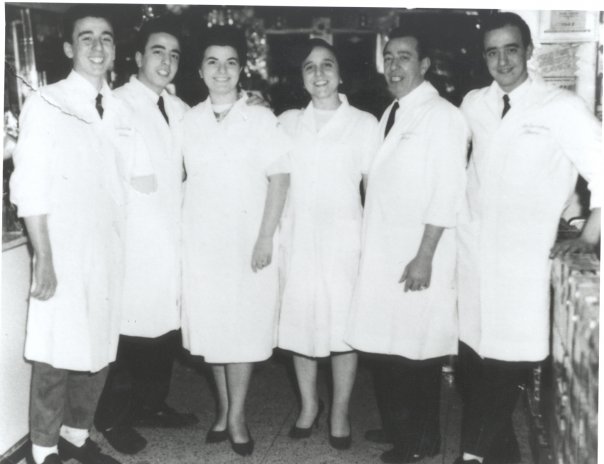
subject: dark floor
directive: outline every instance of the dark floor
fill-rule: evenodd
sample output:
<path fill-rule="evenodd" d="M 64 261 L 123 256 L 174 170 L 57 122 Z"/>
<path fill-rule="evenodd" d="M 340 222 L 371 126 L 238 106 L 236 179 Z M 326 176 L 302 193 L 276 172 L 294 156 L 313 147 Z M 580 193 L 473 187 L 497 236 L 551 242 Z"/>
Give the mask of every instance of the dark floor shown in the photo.
<path fill-rule="evenodd" d="M 255 450 L 252 456 L 243 458 L 234 453 L 227 442 L 210 445 L 204 444 L 205 434 L 213 422 L 214 398 L 203 368 L 187 362 L 176 364 L 169 403 L 179 411 L 193 411 L 201 421 L 197 426 L 181 430 L 138 429 L 147 439 L 149 443 L 145 449 L 135 456 L 122 455 L 112 450 L 100 434 L 93 432 L 93 436 L 106 451 L 124 464 L 199 464 L 203 463 L 218 464 L 234 463 L 261 464 L 334 464 L 381 463 L 379 456 L 389 446 L 374 444 L 363 439 L 364 431 L 380 425 L 374 397 L 370 373 L 366 365 L 360 363 L 351 406 L 353 444 L 351 450 L 339 451 L 331 448 L 328 442 L 325 415 L 309 439 L 295 440 L 288 438 L 287 432 L 297 417 L 298 405 L 289 369 L 290 361 L 286 354 L 279 353 L 271 360 L 260 364 L 256 367 L 247 402 L 247 414 L 250 431 L 256 442 Z M 458 455 L 460 410 L 460 402 L 448 375 L 443 377 L 441 419 L 443 435 L 442 454 L 421 461 L 427 464 L 451 464 Z M 527 438 L 527 426 L 522 407 L 518 406 L 515 416 L 515 424 L 520 444 L 523 464 L 532 463 Z M 328 397 L 327 382 L 329 372 L 325 363 L 320 370 L 319 383 L 320 396 L 327 402 Z"/>

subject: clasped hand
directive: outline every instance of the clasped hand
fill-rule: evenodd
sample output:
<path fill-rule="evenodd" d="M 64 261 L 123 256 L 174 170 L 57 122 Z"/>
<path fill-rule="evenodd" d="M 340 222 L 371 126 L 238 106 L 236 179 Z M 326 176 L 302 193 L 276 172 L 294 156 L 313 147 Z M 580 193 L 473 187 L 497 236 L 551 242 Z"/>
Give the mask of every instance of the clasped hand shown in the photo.
<path fill-rule="evenodd" d="M 427 289 L 430 285 L 432 264 L 431 259 L 417 256 L 409 262 L 405 268 L 399 281 L 399 283 L 405 283 L 404 290 L 406 293 L 408 290 L 415 291 Z"/>
<path fill-rule="evenodd" d="M 257 240 L 253 251 L 251 265 L 253 272 L 256 272 L 271 264 L 272 259 L 272 252 L 273 244 L 272 237 L 259 237 Z"/>

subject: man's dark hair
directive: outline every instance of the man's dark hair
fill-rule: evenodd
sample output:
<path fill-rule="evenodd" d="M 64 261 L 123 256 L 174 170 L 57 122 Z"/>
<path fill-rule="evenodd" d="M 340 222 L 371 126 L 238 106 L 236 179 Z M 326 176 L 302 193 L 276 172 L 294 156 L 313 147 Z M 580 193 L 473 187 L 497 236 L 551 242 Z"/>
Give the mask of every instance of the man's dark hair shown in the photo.
<path fill-rule="evenodd" d="M 137 35 L 136 42 L 136 52 L 144 53 L 148 41 L 150 36 L 155 33 L 165 33 L 175 37 L 178 41 L 180 46 L 182 46 L 181 26 L 176 18 L 170 15 L 167 15 L 149 20 L 143 24 Z"/>
<path fill-rule="evenodd" d="M 530 30 L 526 22 L 517 14 L 509 12 L 497 12 L 487 17 L 481 27 L 482 33 L 482 41 L 484 45 L 484 38 L 488 32 L 508 26 L 514 26 L 518 28 L 521 34 L 523 44 L 525 48 L 532 44 L 532 39 Z"/>
<path fill-rule="evenodd" d="M 232 26 L 214 26 L 207 29 L 202 39 L 202 45 L 200 49 L 199 62 L 201 63 L 206 50 L 211 46 L 230 46 L 236 50 L 241 68 L 245 68 L 247 57 L 247 40 L 242 30 Z"/>
<path fill-rule="evenodd" d="M 75 23 L 79 20 L 89 17 L 96 18 L 101 18 L 105 20 L 113 27 L 113 19 L 111 11 L 107 5 L 99 4 L 77 4 L 67 10 L 63 17 L 63 41 L 71 43 L 73 39 L 73 34 Z"/>
<path fill-rule="evenodd" d="M 419 27 L 408 24 L 396 28 L 390 31 L 388 35 L 388 41 L 399 38 L 403 38 L 410 37 L 416 39 L 417 45 L 416 50 L 417 48 L 418 58 L 421 60 L 429 56 L 429 41 L 427 36 Z"/>

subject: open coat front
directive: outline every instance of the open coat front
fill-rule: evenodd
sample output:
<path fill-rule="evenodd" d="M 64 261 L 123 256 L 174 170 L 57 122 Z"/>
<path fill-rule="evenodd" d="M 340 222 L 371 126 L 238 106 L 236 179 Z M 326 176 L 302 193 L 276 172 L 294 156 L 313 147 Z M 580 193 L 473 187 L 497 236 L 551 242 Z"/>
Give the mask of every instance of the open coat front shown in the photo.
<path fill-rule="evenodd" d="M 482 356 L 509 361 L 538 361 L 547 357 L 549 342 L 549 285 L 550 267 L 549 252 L 554 243 L 559 219 L 574 190 L 578 171 L 588 180 L 592 195 L 592 207 L 601 205 L 601 128 L 582 100 L 567 91 L 551 87 L 540 81 L 531 80 L 522 100 L 515 104 L 502 120 L 498 104 L 501 93 L 496 84 L 469 93 L 461 106 L 472 130 L 473 150 L 469 167 L 467 192 L 470 216 L 469 222 L 458 228 L 459 248 L 459 290 L 460 338 Z"/>

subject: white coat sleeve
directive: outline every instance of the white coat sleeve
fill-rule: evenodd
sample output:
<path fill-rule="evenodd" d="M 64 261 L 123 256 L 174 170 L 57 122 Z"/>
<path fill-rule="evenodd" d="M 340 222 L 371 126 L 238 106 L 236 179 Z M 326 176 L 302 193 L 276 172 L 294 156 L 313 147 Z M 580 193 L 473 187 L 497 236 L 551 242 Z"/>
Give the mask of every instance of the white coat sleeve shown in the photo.
<path fill-rule="evenodd" d="M 53 134 L 57 132 L 57 118 L 61 117 L 54 108 L 37 93 L 33 93 L 27 100 L 20 115 L 20 131 L 13 158 L 15 168 L 10 181 L 11 201 L 18 207 L 18 216 L 23 217 L 50 214 L 52 193 L 53 173 L 55 143 Z"/>
<path fill-rule="evenodd" d="M 588 183 L 588 187 L 591 193 L 590 202 L 590 208 L 601 207 L 603 198 L 602 185 L 604 172 L 603 171 L 602 131 L 601 124 L 589 110 L 580 98 L 573 95 L 566 99 L 562 108 L 555 121 L 559 124 L 554 134 L 561 146 L 565 154 L 569 158 L 580 174 Z"/>
<path fill-rule="evenodd" d="M 428 138 L 426 153 L 426 183 L 428 194 L 426 205 L 423 215 L 423 223 L 443 227 L 455 227 L 457 223 L 457 217 L 462 205 L 465 192 L 466 176 L 466 155 L 469 133 L 465 120 L 460 112 L 452 107 L 439 107 L 434 110 L 428 121 L 428 126 L 433 133 Z"/>

